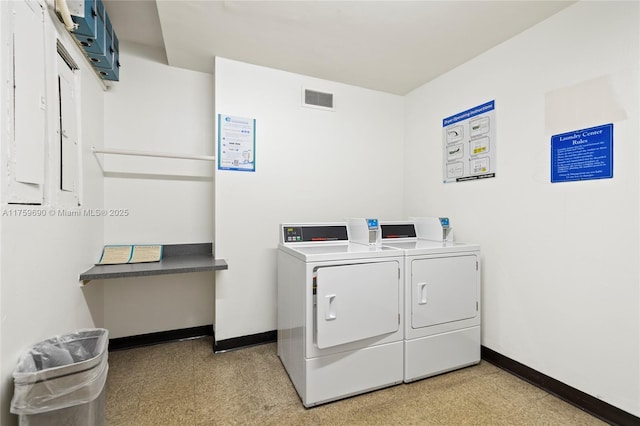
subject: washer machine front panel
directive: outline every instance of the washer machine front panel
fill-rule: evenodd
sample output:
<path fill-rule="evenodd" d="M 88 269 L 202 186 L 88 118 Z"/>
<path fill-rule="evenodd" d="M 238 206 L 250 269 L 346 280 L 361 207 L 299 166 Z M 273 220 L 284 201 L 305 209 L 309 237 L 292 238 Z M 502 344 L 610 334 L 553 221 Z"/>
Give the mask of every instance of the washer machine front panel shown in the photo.
<path fill-rule="evenodd" d="M 333 223 L 327 232 L 321 224 L 281 225 L 281 239 L 278 249 L 278 354 L 305 406 L 312 406 L 399 383 L 404 379 L 403 341 L 404 331 L 404 278 L 405 258 L 399 250 L 387 247 L 358 244 L 345 241 L 344 224 Z"/>
<path fill-rule="evenodd" d="M 318 268 L 316 276 L 316 341 L 318 348 L 322 349 L 394 332 L 400 330 L 400 285 L 397 262 L 377 262 L 365 264 L 353 264 L 322 268 Z"/>
<path fill-rule="evenodd" d="M 305 359 L 355 350 L 365 347 L 404 340 L 404 260 L 396 250 L 396 257 L 389 258 L 314 262 L 306 263 L 307 281 L 305 308 L 305 328 L 306 332 L 305 345 Z M 329 332 L 342 333 L 330 323 L 336 320 L 326 320 L 325 316 L 332 314 L 326 310 L 329 302 L 326 296 L 337 295 L 333 301 L 340 310 L 338 320 L 344 321 L 351 338 L 326 337 L 323 333 Z M 382 271 L 386 272 L 369 280 L 354 275 L 348 278 L 347 271 L 362 273 L 364 277 L 374 276 L 373 271 Z M 366 311 L 365 316 L 372 321 L 365 323 L 352 312 Z M 375 299 L 381 306 L 364 303 L 369 298 Z M 343 342 L 333 345 L 327 343 L 333 339 Z M 340 281 L 339 287 L 333 279 L 337 274 Z M 367 283 L 375 282 L 373 288 L 367 288 Z M 393 312 L 395 326 L 390 325 Z M 350 304 L 346 312 L 343 303 Z M 320 284 L 318 287 L 318 275 L 320 275 Z M 367 294 L 374 288 L 374 294 Z M 330 286 L 337 291 L 329 291 Z M 321 336 L 317 338 L 319 329 Z"/>
<path fill-rule="evenodd" d="M 476 256 L 472 255 L 454 256 L 413 259 L 411 263 L 411 327 L 415 329 L 464 320 L 475 317 L 478 313 L 478 303 L 476 291 Z"/>
<path fill-rule="evenodd" d="M 404 223 L 404 227 L 400 227 L 401 232 L 397 232 L 391 226 L 391 238 L 383 239 L 382 244 L 402 252 L 405 260 L 404 337 L 404 382 L 410 382 L 475 364 L 480 361 L 481 289 L 480 284 L 480 248 L 479 244 L 448 241 L 436 241 L 412 237 L 405 231 L 415 225 L 410 222 L 392 222 L 396 226 Z"/>

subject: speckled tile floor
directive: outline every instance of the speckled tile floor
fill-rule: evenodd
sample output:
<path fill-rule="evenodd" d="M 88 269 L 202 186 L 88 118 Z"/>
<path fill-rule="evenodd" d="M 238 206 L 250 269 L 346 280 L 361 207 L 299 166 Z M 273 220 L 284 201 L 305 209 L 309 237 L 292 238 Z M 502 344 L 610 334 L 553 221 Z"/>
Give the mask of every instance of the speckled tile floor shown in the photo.
<path fill-rule="evenodd" d="M 106 412 L 108 426 L 181 425 L 472 425 L 605 425 L 601 421 L 551 395 L 484 361 L 475 366 L 408 384 L 403 384 L 309 409 L 304 408 L 276 354 L 276 344 L 269 344 L 213 355 L 211 338 L 203 338 L 109 353 Z"/>

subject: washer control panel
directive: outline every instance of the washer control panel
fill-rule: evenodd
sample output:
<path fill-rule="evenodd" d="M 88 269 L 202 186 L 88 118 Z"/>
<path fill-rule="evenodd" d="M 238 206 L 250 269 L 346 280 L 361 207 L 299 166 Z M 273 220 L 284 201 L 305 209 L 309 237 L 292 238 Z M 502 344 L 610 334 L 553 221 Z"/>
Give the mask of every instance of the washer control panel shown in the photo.
<path fill-rule="evenodd" d="M 341 241 L 348 241 L 347 225 L 282 225 L 282 233 L 283 243 L 312 242 Z"/>
<path fill-rule="evenodd" d="M 283 228 L 284 232 L 284 241 L 287 242 L 295 242 L 302 241 L 302 228 L 300 227 L 285 227 Z"/>

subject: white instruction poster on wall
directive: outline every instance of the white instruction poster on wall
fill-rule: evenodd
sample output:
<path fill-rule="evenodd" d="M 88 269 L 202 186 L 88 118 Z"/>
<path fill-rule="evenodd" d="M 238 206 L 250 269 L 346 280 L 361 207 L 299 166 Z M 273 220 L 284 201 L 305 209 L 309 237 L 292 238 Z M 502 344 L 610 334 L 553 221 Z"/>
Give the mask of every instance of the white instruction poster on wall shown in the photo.
<path fill-rule="evenodd" d="M 218 170 L 225 170 L 246 171 L 255 172 L 255 137 L 256 119 L 237 117 L 219 114 L 218 117 Z"/>
<path fill-rule="evenodd" d="M 496 136 L 495 113 L 495 100 L 483 104 L 443 119 L 443 182 L 447 183 L 482 179 L 495 177 L 496 169 Z"/>

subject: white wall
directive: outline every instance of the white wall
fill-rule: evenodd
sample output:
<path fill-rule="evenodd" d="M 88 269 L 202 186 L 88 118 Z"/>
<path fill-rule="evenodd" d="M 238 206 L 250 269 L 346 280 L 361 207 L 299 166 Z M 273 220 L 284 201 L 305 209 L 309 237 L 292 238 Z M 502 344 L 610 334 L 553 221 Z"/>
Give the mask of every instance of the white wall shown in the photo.
<path fill-rule="evenodd" d="M 256 172 L 217 171 L 215 181 L 216 255 L 228 261 L 229 269 L 216 275 L 216 341 L 264 332 L 276 329 L 276 253 L 278 241 L 278 224 L 285 222 L 334 221 L 350 217 L 399 218 L 402 212 L 403 185 L 401 167 L 403 161 L 402 142 L 402 97 L 224 59 L 216 57 L 215 88 L 216 113 L 256 119 Z M 302 87 L 334 93 L 336 110 L 332 112 L 301 107 Z"/>
<path fill-rule="evenodd" d="M 105 147 L 131 150 L 206 155 L 214 155 L 213 75 L 166 66 L 162 50 L 129 43 L 121 43 L 121 79 L 105 96 L 104 116 L 105 122 Z M 213 163 L 204 161 L 103 155 L 104 173 L 105 209 L 125 209 L 127 216 L 109 216 L 105 218 L 104 237 L 106 244 L 156 243 L 167 244 L 213 242 Z M 108 280 L 104 280 L 105 306 L 105 324 L 112 338 L 212 324 L 214 316 L 214 295 L 213 272 Z"/>
<path fill-rule="evenodd" d="M 640 381 L 639 208 L 639 42 L 639 14 L 637 2 L 580 2 L 456 69 L 410 93 L 406 98 L 405 211 L 411 215 L 450 215 L 458 240 L 480 242 L 483 254 L 483 345 L 633 414 L 640 415 Z M 497 178 L 482 181 L 442 184 L 442 118 L 493 99 L 496 103 L 497 129 Z M 614 178 L 604 180 L 550 184 L 550 137 L 554 134 L 608 123 L 614 122 Z"/>
<path fill-rule="evenodd" d="M 0 424 L 9 426 L 17 423 L 17 417 L 9 413 L 9 404 L 13 391 L 12 373 L 21 353 L 35 343 L 51 336 L 75 331 L 81 328 L 101 326 L 103 319 L 101 285 L 80 287 L 79 274 L 91 266 L 102 245 L 103 223 L 101 218 L 81 217 L 66 217 L 50 214 L 45 217 L 20 217 L 3 215 L 0 220 L 1 233 L 0 238 L 0 304 L 1 320 L 0 341 L 1 379 Z M 57 145 L 55 132 L 56 116 L 55 101 L 56 97 L 55 40 L 57 34 L 81 68 L 76 73 L 79 77 L 79 99 L 82 107 L 80 118 L 81 123 L 82 189 L 83 208 L 98 209 L 104 204 L 101 172 L 90 150 L 91 146 L 103 146 L 103 90 L 97 78 L 75 44 L 55 19 L 46 12 L 45 27 L 47 56 L 47 124 L 46 148 L 48 169 L 45 185 L 45 201 L 42 206 L 32 207 L 2 204 L 3 211 L 25 209 L 50 211 L 59 207 L 56 203 L 53 164 L 55 155 L 52 151 Z M 0 27 L 2 43 L 0 60 L 2 85 L 0 107 L 2 111 L 0 140 L 2 148 L 2 176 L 6 178 L 7 148 L 12 141 L 11 124 L 11 66 L 12 62 L 11 43 L 11 2 L 0 2 Z M 7 182 L 2 181 L 3 192 Z"/>
<path fill-rule="evenodd" d="M 128 209 L 128 217 L 84 218 L 0 219 L 1 425 L 16 423 L 8 408 L 12 384 L 10 376 L 20 352 L 33 343 L 54 334 L 92 326 L 107 326 L 112 338 L 208 324 L 215 318 L 217 340 L 275 330 L 275 261 L 279 223 L 290 221 L 334 221 L 349 216 L 375 216 L 389 220 L 409 215 L 450 215 L 459 240 L 477 241 L 483 246 L 483 345 L 634 414 L 640 416 L 639 195 L 638 21 L 638 3 L 581 2 L 408 95 L 401 97 L 218 58 L 216 62 L 215 106 L 213 76 L 165 66 L 160 51 L 122 43 L 122 80 L 105 94 L 77 50 L 73 52 L 81 66 L 83 193 L 85 208 Z M 96 261 L 103 243 L 184 243 L 214 240 L 214 190 L 212 164 L 178 160 L 109 157 L 91 155 L 90 146 L 214 155 L 215 147 L 214 117 L 219 113 L 257 118 L 257 172 L 215 172 L 216 256 L 227 259 L 230 270 L 218 272 L 214 310 L 213 272 L 93 282 L 80 289 L 77 275 Z M 495 98 L 498 130 L 498 166 L 495 180 L 442 185 L 441 118 Z M 560 184 L 549 184 L 549 137 L 554 133 L 614 121 L 614 179 Z M 547 115 L 580 84 L 609 95 L 615 102 L 597 110 L 587 100 L 562 117 Z M 335 93 L 335 113 L 300 107 L 302 86 Z M 6 110 L 8 46 L 2 42 L 2 111 Z M 0 2 L 2 40 L 9 40 L 7 2 Z M 3 120 L 1 139 L 4 153 L 8 127 Z M 60 26 L 48 21 L 49 33 Z M 619 225 L 603 224 L 613 216 Z"/>

